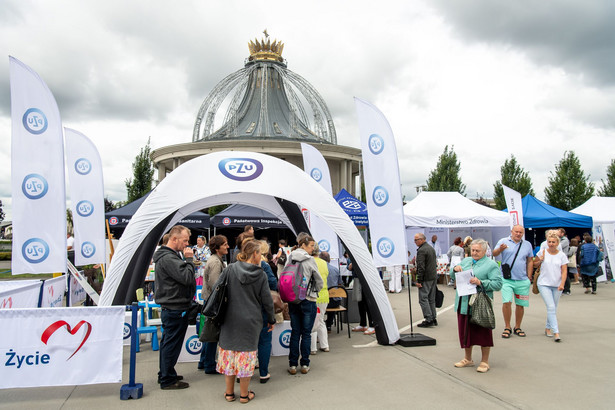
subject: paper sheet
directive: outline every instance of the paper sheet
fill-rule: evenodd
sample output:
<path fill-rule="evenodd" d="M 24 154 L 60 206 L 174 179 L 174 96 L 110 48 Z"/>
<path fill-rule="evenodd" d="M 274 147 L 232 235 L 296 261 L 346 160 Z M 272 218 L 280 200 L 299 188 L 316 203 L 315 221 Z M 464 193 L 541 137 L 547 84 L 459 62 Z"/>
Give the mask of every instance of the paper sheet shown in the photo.
<path fill-rule="evenodd" d="M 458 296 L 464 296 L 478 293 L 477 292 L 476 285 L 470 283 L 470 278 L 474 277 L 472 268 L 470 270 L 458 272 L 455 273 L 455 281 L 457 289 Z"/>

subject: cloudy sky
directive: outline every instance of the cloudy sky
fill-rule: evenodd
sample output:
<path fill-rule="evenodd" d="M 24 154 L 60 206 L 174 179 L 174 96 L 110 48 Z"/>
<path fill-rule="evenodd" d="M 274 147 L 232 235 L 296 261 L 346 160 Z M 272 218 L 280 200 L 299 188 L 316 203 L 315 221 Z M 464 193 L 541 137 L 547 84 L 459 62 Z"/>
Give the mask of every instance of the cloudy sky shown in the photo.
<path fill-rule="evenodd" d="M 10 154 L 11 136 L 8 55 L 14 56 L 37 71 L 55 94 L 65 126 L 81 131 L 96 143 L 103 160 L 106 196 L 115 201 L 127 199 L 124 180 L 132 175 L 131 163 L 150 137 L 153 148 L 190 141 L 198 108 L 214 86 L 225 76 L 243 67 L 249 39 L 261 38 L 263 30 L 285 43 L 284 55 L 290 69 L 307 79 L 322 94 L 333 116 L 340 144 L 360 147 L 353 95 L 372 102 L 386 115 L 396 136 L 404 195 L 411 200 L 416 194 L 415 186 L 424 184 L 446 145 L 453 146 L 459 158 L 467 195 L 491 197 L 504 160 L 513 154 L 530 174 L 538 199 L 543 199 L 548 177 L 567 149 L 574 151 L 598 188 L 615 151 L 615 2 L 607 0 L 500 1 L 484 0 L 320 1 L 173 1 L 4 0 L 0 8 L 0 54 L 6 59 L 0 66 L 0 165 L 0 198 L 9 219 L 11 215 Z"/>

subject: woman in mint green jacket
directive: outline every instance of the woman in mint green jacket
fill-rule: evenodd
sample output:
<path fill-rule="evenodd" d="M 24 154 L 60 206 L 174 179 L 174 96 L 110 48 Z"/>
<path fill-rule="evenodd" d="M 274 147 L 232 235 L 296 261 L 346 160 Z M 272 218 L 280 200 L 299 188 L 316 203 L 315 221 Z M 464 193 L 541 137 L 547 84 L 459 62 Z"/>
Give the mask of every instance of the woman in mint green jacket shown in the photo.
<path fill-rule="evenodd" d="M 477 369 L 478 372 L 484 373 L 489 370 L 489 359 L 490 349 L 493 345 L 492 330 L 472 324 L 470 320 L 468 301 L 470 296 L 461 296 L 456 295 L 455 304 L 458 320 L 458 329 L 460 344 L 465 351 L 464 359 L 454 365 L 459 368 L 475 366 L 472 360 L 472 346 L 477 345 L 481 346 L 482 359 Z M 472 269 L 474 274 L 469 283 L 482 287 L 490 298 L 493 299 L 493 292 L 502 289 L 502 276 L 499 267 L 496 262 L 485 256 L 488 246 L 487 242 L 481 239 L 474 239 L 471 244 L 471 256 L 463 259 L 461 263 L 451 268 L 451 278 L 455 279 L 456 272 L 465 271 Z"/>

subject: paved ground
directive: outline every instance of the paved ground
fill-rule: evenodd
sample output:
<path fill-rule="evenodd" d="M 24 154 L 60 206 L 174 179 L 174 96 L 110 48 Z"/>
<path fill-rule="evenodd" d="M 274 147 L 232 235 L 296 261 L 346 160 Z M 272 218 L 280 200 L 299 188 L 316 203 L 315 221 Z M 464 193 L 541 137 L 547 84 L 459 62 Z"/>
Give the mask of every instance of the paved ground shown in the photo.
<path fill-rule="evenodd" d="M 392 408 L 484 409 L 503 408 L 536 409 L 602 409 L 613 408 L 610 385 L 615 374 L 615 357 L 610 349 L 615 345 L 613 313 L 615 305 L 615 284 L 599 284 L 597 295 L 584 295 L 580 286 L 573 286 L 572 296 L 563 296 L 558 311 L 562 341 L 559 345 L 543 335 L 546 310 L 539 296 L 531 295 L 531 306 L 527 310 L 523 328 L 528 334 L 527 338 L 512 337 L 508 341 L 499 337 L 502 329 L 500 294 L 496 293 L 495 307 L 498 321 L 490 363 L 492 369 L 486 374 L 478 374 L 474 368 L 455 369 L 452 364 L 463 357 L 457 338 L 456 318 L 451 305 L 454 295 L 452 288 L 442 287 L 446 294 L 444 307 L 440 311 L 438 327 L 420 331 L 437 339 L 437 346 L 408 348 L 376 345 L 374 337 L 355 333 L 350 340 L 345 333 L 330 335 L 331 353 L 319 353 L 312 357 L 312 369 L 308 375 L 291 376 L 286 373 L 287 361 L 285 357 L 273 357 L 270 365 L 271 379 L 266 385 L 258 384 L 258 378 L 251 386 L 258 396 L 249 406 L 255 409 L 299 408 L 306 409 L 341 408 Z M 138 400 L 120 401 L 119 395 L 120 384 L 24 389 L 0 390 L 0 408 L 39 409 L 94 409 L 218 408 L 224 406 L 239 406 L 238 401 L 230 404 L 223 401 L 224 381 L 222 376 L 210 376 L 196 370 L 196 364 L 178 364 L 178 370 L 192 386 L 188 389 L 180 391 L 163 391 L 158 388 L 155 377 L 158 366 L 158 354 L 142 343 L 142 351 L 137 356 L 137 381 L 144 384 L 144 397 Z M 409 321 L 407 292 L 390 296 L 400 328 L 407 326 Z M 412 288 L 414 319 L 416 323 L 422 318 L 416 298 L 416 288 Z M 124 383 L 128 382 L 128 355 L 125 349 Z M 479 359 L 477 347 L 475 359 Z"/>

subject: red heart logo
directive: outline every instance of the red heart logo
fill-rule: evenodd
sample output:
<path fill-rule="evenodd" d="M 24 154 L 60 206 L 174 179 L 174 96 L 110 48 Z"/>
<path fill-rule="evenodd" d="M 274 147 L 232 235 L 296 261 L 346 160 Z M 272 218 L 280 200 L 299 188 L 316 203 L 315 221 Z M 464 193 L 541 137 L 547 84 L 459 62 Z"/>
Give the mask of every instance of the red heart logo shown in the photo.
<path fill-rule="evenodd" d="M 86 324 L 87 330 L 80 344 L 67 360 L 68 360 L 77 353 L 84 344 L 89 337 L 92 327 L 90 323 L 84 320 L 80 320 L 75 327 L 71 329 L 71 326 L 65 321 L 61 320 L 53 323 L 48 327 L 46 328 L 41 337 L 41 341 L 46 345 L 48 340 L 54 332 L 63 327 L 66 327 L 67 332 L 73 335 L 84 325 Z"/>

